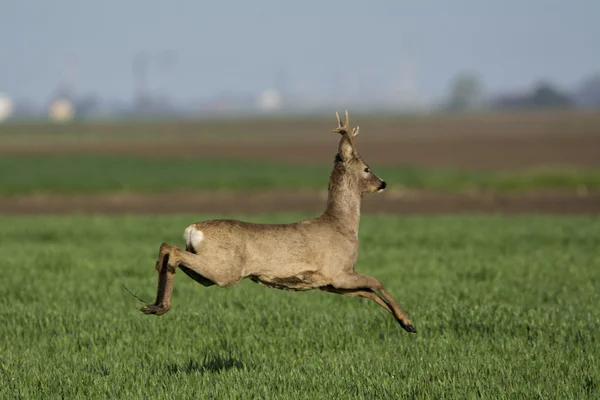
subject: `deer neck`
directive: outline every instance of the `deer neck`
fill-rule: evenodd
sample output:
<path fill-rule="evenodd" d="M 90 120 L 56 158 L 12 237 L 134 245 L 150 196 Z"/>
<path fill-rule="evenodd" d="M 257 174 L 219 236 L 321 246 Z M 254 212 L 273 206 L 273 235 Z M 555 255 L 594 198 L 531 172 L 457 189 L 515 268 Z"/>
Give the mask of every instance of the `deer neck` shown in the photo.
<path fill-rule="evenodd" d="M 336 229 L 354 236 L 358 235 L 362 194 L 356 181 L 336 168 L 333 172 L 329 180 L 327 207 L 324 214 L 336 225 Z"/>

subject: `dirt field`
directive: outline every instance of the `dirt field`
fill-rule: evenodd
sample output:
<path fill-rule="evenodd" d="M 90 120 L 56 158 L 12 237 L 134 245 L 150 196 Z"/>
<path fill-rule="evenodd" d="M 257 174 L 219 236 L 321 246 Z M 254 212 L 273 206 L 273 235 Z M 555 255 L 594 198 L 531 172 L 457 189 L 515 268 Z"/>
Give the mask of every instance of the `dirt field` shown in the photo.
<path fill-rule="evenodd" d="M 162 195 L 122 195 L 29 196 L 6 198 L 0 198 L 0 213 L 17 215 L 22 214 L 117 213 L 141 214 L 148 213 L 221 213 L 248 214 L 282 212 L 307 212 L 318 213 L 323 211 L 325 206 L 326 193 L 302 192 L 236 193 L 170 193 Z M 508 214 L 531 213 L 558 214 L 591 214 L 600 213 L 600 193 L 533 193 L 518 196 L 502 195 L 463 194 L 461 195 L 417 192 L 403 193 L 385 193 L 365 197 L 362 210 L 367 213 L 442 214 L 465 213 L 497 213 Z"/>
<path fill-rule="evenodd" d="M 552 165 L 564 165 L 594 167 L 600 166 L 600 136 L 557 135 L 544 137 L 544 141 L 529 136 L 502 138 L 492 136 L 482 137 L 461 137 L 426 139 L 417 139 L 383 142 L 370 142 L 360 143 L 360 154 L 372 164 L 386 164 L 390 165 L 407 164 L 421 166 L 454 167 L 458 168 L 513 169 Z M 254 159 L 283 162 L 312 164 L 330 162 L 335 154 L 335 146 L 333 138 L 329 145 L 323 143 L 273 144 L 254 143 L 248 144 L 225 143 L 189 144 L 184 146 L 178 143 L 170 144 L 79 144 L 55 146 L 49 145 L 24 149 L 6 148 L 0 154 L 112 154 L 157 157 L 185 156 L 190 157 L 220 157 Z"/>
<path fill-rule="evenodd" d="M 358 139 L 359 150 L 365 159 L 374 165 L 399 164 L 477 169 L 515 169 L 554 165 L 600 167 L 600 113 L 576 111 L 478 116 L 454 116 L 399 118 L 356 117 L 352 120 L 361 125 L 361 133 Z M 268 120 L 225 122 L 200 122 L 92 124 L 12 126 L 0 127 L 0 154 L 110 154 L 156 157 L 226 157 L 297 163 L 330 163 L 335 153 L 336 138 L 330 133 L 334 120 L 315 119 L 294 121 L 280 120 Z"/>
<path fill-rule="evenodd" d="M 556 166 L 600 167 L 600 112 L 562 111 L 558 112 L 507 114 L 478 116 L 396 117 L 361 117 L 351 120 L 361 125 L 361 133 L 358 139 L 359 150 L 365 159 L 374 166 L 384 164 L 447 167 L 470 169 L 519 169 Z M 0 155 L 15 154 L 74 154 L 125 155 L 155 157 L 220 157 L 296 163 L 331 163 L 335 154 L 337 138 L 329 132 L 335 119 L 316 118 L 304 120 L 243 120 L 224 122 L 157 122 L 102 124 L 35 125 L 8 125 L 0 128 Z M 228 212 L 241 213 L 295 211 L 321 211 L 324 206 L 324 193 L 230 193 L 143 195 L 16 197 L 0 199 L 0 213 L 14 214 L 84 212 Z M 425 213 L 488 212 L 600 213 L 600 193 L 534 193 L 516 196 L 453 195 L 434 193 L 414 193 L 401 195 L 389 192 L 382 196 L 365 199 L 364 212 Z"/>

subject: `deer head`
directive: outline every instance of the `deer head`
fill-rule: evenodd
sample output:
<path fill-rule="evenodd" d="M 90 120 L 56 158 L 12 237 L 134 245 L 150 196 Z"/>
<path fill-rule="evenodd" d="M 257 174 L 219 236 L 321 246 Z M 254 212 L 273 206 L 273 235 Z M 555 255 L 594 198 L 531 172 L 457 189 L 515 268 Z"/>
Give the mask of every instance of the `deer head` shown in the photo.
<path fill-rule="evenodd" d="M 370 168 L 364 161 L 359 154 L 356 148 L 355 139 L 359 132 L 359 127 L 357 126 L 350 131 L 348 112 L 346 109 L 345 114 L 345 120 L 343 126 L 339 114 L 336 112 L 338 127 L 331 131 L 342 134 L 338 147 L 338 153 L 335 158 L 335 170 L 339 172 L 350 184 L 358 188 L 361 194 L 380 192 L 384 190 L 387 186 L 386 182 L 373 173 Z"/>

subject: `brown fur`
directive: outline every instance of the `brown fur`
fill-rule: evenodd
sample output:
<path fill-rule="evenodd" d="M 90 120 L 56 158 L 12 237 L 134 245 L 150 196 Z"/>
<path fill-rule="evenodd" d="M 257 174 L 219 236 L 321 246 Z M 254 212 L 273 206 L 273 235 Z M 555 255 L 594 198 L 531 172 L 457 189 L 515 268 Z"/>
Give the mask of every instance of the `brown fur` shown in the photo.
<path fill-rule="evenodd" d="M 344 126 L 338 117 L 338 127 L 332 131 L 342 134 L 333 170 L 329 179 L 329 193 L 325 212 L 317 218 L 286 224 L 260 224 L 231 220 L 209 220 L 190 225 L 186 230 L 186 250 L 165 243 L 161 245 L 156 266 L 159 275 L 157 296 L 154 304 L 143 307 L 141 311 L 147 314 L 161 315 L 170 310 L 175 271 L 179 268 L 190 277 L 205 286 L 217 285 L 221 287 L 233 286 L 245 278 L 272 288 L 296 291 L 316 289 L 349 296 L 357 296 L 372 300 L 391 313 L 404 329 L 410 332 L 417 332 L 406 315 L 378 279 L 357 273 L 354 268 L 358 256 L 359 244 L 358 233 L 362 195 L 383 190 L 386 184 L 369 169 L 356 150 L 354 138 L 358 133 L 358 127 L 350 132 L 347 111 Z M 191 233 L 197 233 L 200 238 L 195 244 Z"/>

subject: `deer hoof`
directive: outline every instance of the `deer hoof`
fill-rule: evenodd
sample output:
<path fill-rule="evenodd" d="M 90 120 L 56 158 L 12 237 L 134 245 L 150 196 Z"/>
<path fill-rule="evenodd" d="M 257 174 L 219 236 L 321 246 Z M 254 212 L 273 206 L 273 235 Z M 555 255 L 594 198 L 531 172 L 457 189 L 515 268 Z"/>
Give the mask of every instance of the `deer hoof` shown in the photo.
<path fill-rule="evenodd" d="M 411 333 L 416 333 L 417 331 L 414 325 L 410 324 L 402 327 L 408 332 Z"/>
<path fill-rule="evenodd" d="M 171 308 L 168 308 L 163 305 L 159 305 L 151 304 L 152 305 L 147 305 L 141 308 L 140 311 L 145 314 L 150 315 L 155 315 L 159 316 L 165 314 Z"/>

